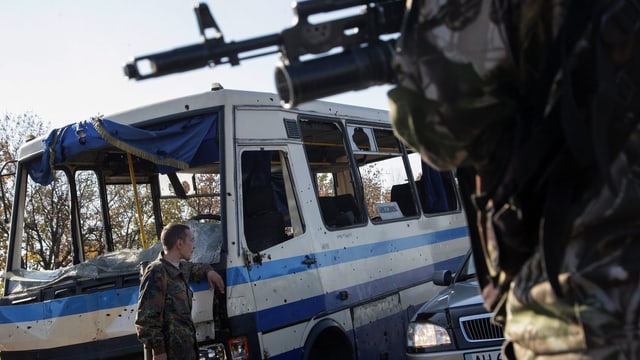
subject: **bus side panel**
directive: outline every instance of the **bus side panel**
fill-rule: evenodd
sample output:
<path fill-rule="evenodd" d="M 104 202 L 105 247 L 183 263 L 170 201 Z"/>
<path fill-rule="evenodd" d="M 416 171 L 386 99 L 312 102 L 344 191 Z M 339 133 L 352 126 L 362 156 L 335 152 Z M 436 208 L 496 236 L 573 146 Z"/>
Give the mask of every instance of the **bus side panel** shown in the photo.
<path fill-rule="evenodd" d="M 253 292 L 262 295 L 256 299 L 255 310 L 250 307 L 251 302 L 248 283 L 249 279 L 236 276 L 228 276 L 229 296 L 228 301 L 230 314 L 237 315 L 249 312 L 256 312 L 258 331 L 265 332 L 307 320 L 320 313 L 331 313 L 343 308 L 367 303 L 376 298 L 428 282 L 434 270 L 454 268 L 464 257 L 453 252 L 450 257 L 412 263 L 405 258 L 412 252 L 431 252 L 434 246 L 442 246 L 466 250 L 468 242 L 465 237 L 458 237 L 464 229 L 454 232 L 450 235 L 437 233 L 433 236 L 454 237 L 441 240 L 446 244 L 414 245 L 423 237 L 410 237 L 356 247 L 322 251 L 307 256 L 318 260 L 310 269 L 299 265 L 304 258 L 300 255 L 275 259 L 275 256 L 259 265 L 253 265 L 251 271 L 259 281 L 253 282 L 253 287 L 261 289 Z M 324 292 L 314 284 L 308 284 L 311 291 L 299 292 L 293 299 L 285 295 L 292 295 L 287 286 L 297 278 L 305 279 L 305 274 L 320 272 L 324 287 Z M 389 253 L 385 250 L 393 243 L 398 247 L 407 247 L 403 250 Z M 245 267 L 228 268 L 228 274 L 247 272 Z M 283 269 L 295 270 L 292 274 L 283 273 Z M 394 271 L 381 271 L 389 267 Z M 381 253 L 375 253 L 382 247 Z M 245 290 L 244 294 L 239 294 L 241 290 Z"/>
<path fill-rule="evenodd" d="M 138 285 L 115 289 L 111 289 L 56 299 L 24 304 L 0 306 L 0 350 L 2 358 L 39 359 L 68 359 L 78 354 L 78 359 L 97 358 L 106 358 L 142 352 L 142 346 L 135 333 L 135 321 L 139 289 Z M 202 308 L 212 309 L 212 296 L 207 283 L 191 283 L 195 297 L 200 300 Z M 206 315 L 193 313 L 198 316 L 200 322 L 196 324 L 200 336 L 204 338 L 213 336 L 213 331 L 203 332 L 204 328 L 211 328 L 210 313 Z"/>
<path fill-rule="evenodd" d="M 404 348 L 405 338 L 405 328 L 408 321 L 406 317 L 406 312 L 401 311 L 400 297 L 397 293 L 395 295 L 357 307 L 353 308 L 353 319 L 355 330 L 355 336 L 357 344 L 358 359 L 378 359 L 399 360 L 404 358 L 404 354 L 398 350 Z"/>
<path fill-rule="evenodd" d="M 358 254 L 373 254 L 378 246 L 372 245 L 361 249 L 342 249 L 337 252 L 329 250 L 311 255 L 319 260 L 317 266 L 328 284 L 325 293 L 310 292 L 296 300 L 276 301 L 272 299 L 286 287 L 281 279 L 291 275 L 282 276 L 277 269 L 299 267 L 300 258 L 296 256 L 284 259 L 267 261 L 260 266 L 263 279 L 256 284 L 272 289 L 269 303 L 263 303 L 241 316 L 231 317 L 233 333 L 239 335 L 247 334 L 252 344 L 256 345 L 255 334 L 262 334 L 262 347 L 271 357 L 297 353 L 297 347 L 302 347 L 307 339 L 301 337 L 303 328 L 310 328 L 318 318 L 330 318 L 341 324 L 348 333 L 354 328 L 349 319 L 340 318 L 343 309 L 353 309 L 353 322 L 363 329 L 357 329 L 358 341 L 365 340 L 370 344 L 364 346 L 372 351 L 375 343 L 384 344 L 390 353 L 404 348 L 404 333 L 409 314 L 434 293 L 430 280 L 433 269 L 454 269 L 464 256 L 453 255 L 449 258 L 439 258 L 430 262 L 423 260 L 421 267 L 405 268 L 406 259 L 400 260 L 402 252 L 392 252 L 397 271 L 380 276 L 374 261 L 366 258 L 358 260 Z M 464 229 L 441 234 L 443 243 L 417 245 L 413 237 L 394 240 L 396 247 L 407 247 L 404 251 L 429 252 L 435 245 L 451 249 L 466 249 L 467 244 Z M 247 287 L 246 277 L 229 276 L 230 294 Z M 242 305 L 234 303 L 234 313 L 239 314 L 248 309 L 247 304 Z M 245 267 L 228 268 L 228 274 L 247 272 Z M 375 331 L 382 337 L 387 329 L 395 329 L 382 340 L 372 335 Z M 382 259 L 391 255 L 384 251 L 376 257 L 381 265 Z M 301 272 L 315 272 L 314 267 Z M 394 294 L 381 300 L 385 294 Z M 388 243 L 382 248 L 389 248 Z"/>
<path fill-rule="evenodd" d="M 114 289 L 28 304 L 4 306 L 0 307 L 0 323 L 3 336 L 1 350 L 9 350 L 51 348 L 100 340 L 131 334 L 134 330 L 133 325 L 138 293 L 138 286 Z"/>
<path fill-rule="evenodd" d="M 304 353 L 304 348 L 309 340 L 310 333 L 314 327 L 320 323 L 329 319 L 336 323 L 351 341 L 351 347 L 355 349 L 353 325 L 350 309 L 345 309 L 340 311 L 302 323 L 297 324 L 266 333 L 262 334 L 262 343 L 265 354 L 269 355 L 268 359 L 293 360 L 297 360 L 301 359 Z"/>

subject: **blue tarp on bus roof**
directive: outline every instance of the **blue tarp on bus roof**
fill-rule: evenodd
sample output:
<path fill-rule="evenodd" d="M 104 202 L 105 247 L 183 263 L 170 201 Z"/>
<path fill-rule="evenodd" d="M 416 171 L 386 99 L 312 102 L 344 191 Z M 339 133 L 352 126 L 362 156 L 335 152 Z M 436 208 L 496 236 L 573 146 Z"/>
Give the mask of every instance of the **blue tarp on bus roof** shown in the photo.
<path fill-rule="evenodd" d="M 218 147 L 211 144 L 216 141 L 217 113 L 200 115 L 149 127 L 143 129 L 102 118 L 95 118 L 52 130 L 48 136 L 43 140 L 44 151 L 41 158 L 29 163 L 28 170 L 31 177 L 35 182 L 44 185 L 50 184 L 53 180 L 53 164 L 61 163 L 82 152 L 100 148 L 110 145 L 129 153 L 157 164 L 160 172 L 166 173 L 215 161 L 219 158 Z"/>

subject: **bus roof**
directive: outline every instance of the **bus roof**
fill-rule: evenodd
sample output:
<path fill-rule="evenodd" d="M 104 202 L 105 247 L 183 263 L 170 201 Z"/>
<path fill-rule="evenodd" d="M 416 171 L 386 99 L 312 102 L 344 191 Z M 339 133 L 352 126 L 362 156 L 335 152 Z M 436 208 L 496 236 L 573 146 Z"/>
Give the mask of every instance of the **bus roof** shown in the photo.
<path fill-rule="evenodd" d="M 350 119 L 366 119 L 370 121 L 379 121 L 384 124 L 389 122 L 388 112 L 384 110 L 358 106 L 342 104 L 325 101 L 313 101 L 302 104 L 295 108 L 290 110 L 281 107 L 278 95 L 273 93 L 224 89 L 215 89 L 211 91 L 146 105 L 140 107 L 106 116 L 104 118 L 119 123 L 131 125 L 144 125 L 179 115 L 187 116 L 192 113 L 220 106 L 254 106 L 314 114 L 330 115 Z M 44 150 L 44 140 L 50 135 L 45 135 L 29 141 L 22 145 L 18 152 L 18 160 L 26 160 L 41 155 Z M 78 123 L 70 123 L 60 128 L 71 126 Z"/>

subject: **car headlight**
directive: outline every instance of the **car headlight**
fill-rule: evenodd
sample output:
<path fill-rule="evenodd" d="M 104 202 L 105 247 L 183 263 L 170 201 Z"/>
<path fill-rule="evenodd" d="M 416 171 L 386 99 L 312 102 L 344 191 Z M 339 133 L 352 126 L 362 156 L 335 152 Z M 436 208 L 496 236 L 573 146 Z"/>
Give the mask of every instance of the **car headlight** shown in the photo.
<path fill-rule="evenodd" d="M 440 326 L 429 323 L 421 322 L 413 322 L 409 324 L 407 334 L 407 346 L 414 348 L 425 348 L 451 344 L 451 338 L 446 329 Z"/>

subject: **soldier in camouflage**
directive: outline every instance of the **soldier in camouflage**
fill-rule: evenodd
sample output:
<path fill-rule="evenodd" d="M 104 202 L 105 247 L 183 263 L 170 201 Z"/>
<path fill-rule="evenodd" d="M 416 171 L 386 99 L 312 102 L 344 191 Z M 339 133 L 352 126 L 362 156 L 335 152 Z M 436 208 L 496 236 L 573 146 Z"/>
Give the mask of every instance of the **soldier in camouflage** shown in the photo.
<path fill-rule="evenodd" d="M 192 292 L 189 286 L 189 281 L 196 281 L 207 280 L 212 288 L 217 288 L 220 292 L 224 292 L 224 284 L 222 278 L 208 264 L 198 264 L 189 262 L 194 250 L 193 234 L 187 225 L 173 223 L 165 226 L 160 239 L 163 246 L 163 251 L 155 261 L 149 264 L 146 268 L 141 282 L 137 314 L 135 323 L 139 340 L 145 345 L 145 358 L 150 358 L 150 352 L 153 359 L 185 360 L 198 359 L 198 351 L 194 324 L 191 317 L 192 299 Z"/>
<path fill-rule="evenodd" d="M 639 5 L 634 1 L 592 0 L 455 0 L 443 1 L 413 0 L 410 4 L 394 64 L 399 86 L 389 92 L 393 124 L 397 135 L 420 153 L 427 162 L 441 170 L 457 168 L 465 200 L 465 206 L 485 306 L 495 313 L 494 320 L 504 325 L 505 341 L 502 354 L 509 359 L 640 359 L 640 211 L 640 102 L 638 88 L 640 81 Z"/>

